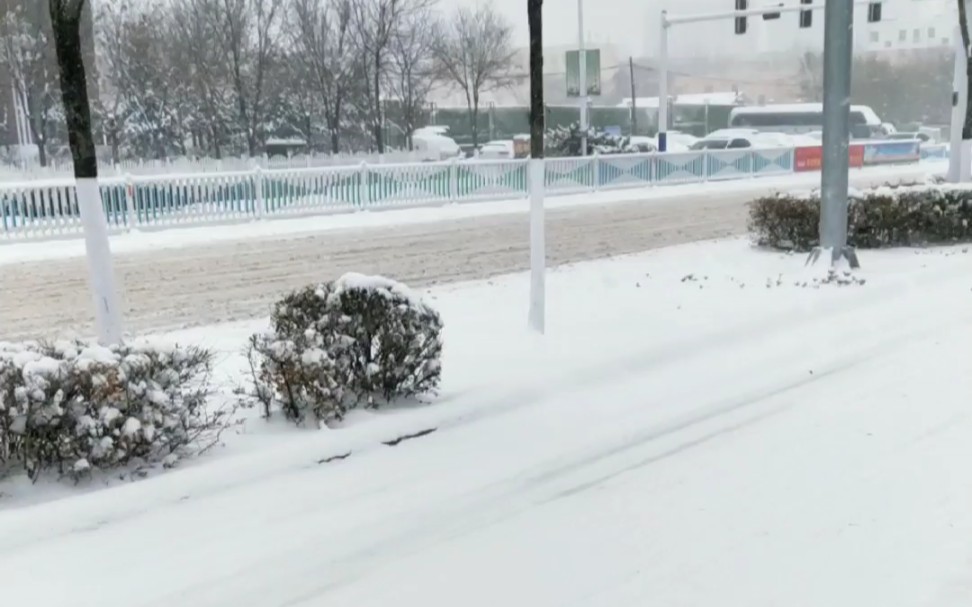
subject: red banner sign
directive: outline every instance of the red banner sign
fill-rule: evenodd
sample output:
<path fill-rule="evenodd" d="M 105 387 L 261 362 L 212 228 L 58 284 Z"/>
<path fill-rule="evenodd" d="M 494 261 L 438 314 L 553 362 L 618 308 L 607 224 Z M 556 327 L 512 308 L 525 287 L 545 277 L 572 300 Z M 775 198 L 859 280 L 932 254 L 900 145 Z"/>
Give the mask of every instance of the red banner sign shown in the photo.
<path fill-rule="evenodd" d="M 822 147 L 818 146 L 810 146 L 806 147 L 796 147 L 795 152 L 794 163 L 795 171 L 800 172 L 818 171 L 822 170 Z M 849 163 L 851 168 L 860 168 L 864 166 L 864 146 L 856 144 L 849 147 Z"/>

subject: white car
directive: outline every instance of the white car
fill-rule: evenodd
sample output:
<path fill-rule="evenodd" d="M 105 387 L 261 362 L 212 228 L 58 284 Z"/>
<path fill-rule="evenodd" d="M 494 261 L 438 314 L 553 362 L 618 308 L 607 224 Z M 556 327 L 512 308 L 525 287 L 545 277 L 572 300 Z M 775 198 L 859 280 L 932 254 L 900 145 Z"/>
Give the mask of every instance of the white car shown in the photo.
<path fill-rule="evenodd" d="M 712 133 L 692 146 L 692 150 L 717 150 L 732 149 L 793 147 L 795 143 L 794 137 L 783 133 L 768 133 L 750 129 L 721 129 Z"/>
<path fill-rule="evenodd" d="M 667 143 L 667 147 L 666 151 L 674 153 L 690 151 L 692 145 L 699 141 L 699 139 L 689 134 L 677 131 L 668 131 L 666 135 Z M 658 148 L 657 136 L 650 139 Z"/>
<path fill-rule="evenodd" d="M 495 140 L 484 144 L 479 150 L 479 159 L 511 159 L 515 158 L 515 145 L 513 140 Z"/>

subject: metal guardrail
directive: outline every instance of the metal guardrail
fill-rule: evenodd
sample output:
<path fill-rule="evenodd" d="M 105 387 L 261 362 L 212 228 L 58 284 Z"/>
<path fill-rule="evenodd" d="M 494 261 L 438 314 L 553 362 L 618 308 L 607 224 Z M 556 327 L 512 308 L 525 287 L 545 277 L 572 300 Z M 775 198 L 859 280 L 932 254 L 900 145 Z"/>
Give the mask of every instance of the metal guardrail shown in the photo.
<path fill-rule="evenodd" d="M 276 217 L 504 199 L 526 198 L 529 190 L 527 160 L 488 160 L 301 168 L 173 175 L 110 177 L 100 179 L 103 204 L 110 230 L 115 233 L 135 229 L 158 229 L 170 226 L 201 225 Z M 582 158 L 552 158 L 546 160 L 545 185 L 548 194 L 555 195 L 613 189 L 740 179 L 795 172 L 795 148 L 775 148 L 593 156 Z M 72 178 L 0 185 L 0 241 L 49 238 L 81 233 L 82 229 Z"/>

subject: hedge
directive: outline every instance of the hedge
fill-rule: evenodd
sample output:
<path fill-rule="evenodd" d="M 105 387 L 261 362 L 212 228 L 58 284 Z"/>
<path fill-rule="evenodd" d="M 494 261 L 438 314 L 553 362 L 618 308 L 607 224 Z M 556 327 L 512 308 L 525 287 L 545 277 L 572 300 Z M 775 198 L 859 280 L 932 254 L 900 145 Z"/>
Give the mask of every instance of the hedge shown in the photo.
<path fill-rule="evenodd" d="M 876 248 L 896 246 L 918 246 L 972 241 L 972 188 L 967 185 L 922 184 L 892 187 L 887 186 L 851 193 L 848 203 L 848 244 L 860 248 Z M 799 194 L 781 193 L 760 198 L 750 203 L 749 231 L 757 245 L 785 250 L 808 251 L 819 244 L 820 191 Z"/>
<path fill-rule="evenodd" d="M 106 347 L 83 341 L 0 343 L 0 478 L 22 469 L 35 481 L 46 470 L 77 477 L 97 468 L 103 470 L 134 466 L 135 470 L 151 464 L 173 465 L 178 459 L 211 447 L 231 421 L 229 411 L 208 409 L 212 354 L 206 350 L 147 340 L 137 340 L 129 344 Z"/>

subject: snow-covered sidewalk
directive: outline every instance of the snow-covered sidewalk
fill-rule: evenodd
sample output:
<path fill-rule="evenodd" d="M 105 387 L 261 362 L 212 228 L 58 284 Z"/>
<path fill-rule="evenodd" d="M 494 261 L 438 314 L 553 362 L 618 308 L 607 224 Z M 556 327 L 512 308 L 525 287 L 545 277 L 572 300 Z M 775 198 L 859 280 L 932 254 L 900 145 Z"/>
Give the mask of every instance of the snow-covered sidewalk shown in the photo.
<path fill-rule="evenodd" d="M 967 352 L 972 334 L 972 255 L 964 247 L 863 253 L 865 285 L 816 287 L 801 257 L 754 251 L 742 239 L 675 247 L 641 255 L 562 268 L 549 276 L 549 334 L 541 339 L 524 332 L 528 281 L 524 275 L 434 289 L 427 293 L 446 321 L 445 390 L 432 408 L 355 416 L 344 429 L 304 433 L 251 419 L 246 435 L 232 437 L 224 451 L 149 480 L 0 512 L 0 585 L 4 603 L 40 605 L 226 605 L 433 606 L 696 605 L 752 606 L 965 605 L 972 592 L 972 493 L 966 463 L 972 455 L 971 381 Z M 185 331 L 176 337 L 213 346 L 224 354 L 220 372 L 228 384 L 239 375 L 241 342 L 260 322 Z M 437 432 L 392 448 L 380 441 L 434 426 Z M 30 499 L 16 487 L 18 504 Z M 350 452 L 348 459 L 317 463 Z"/>

